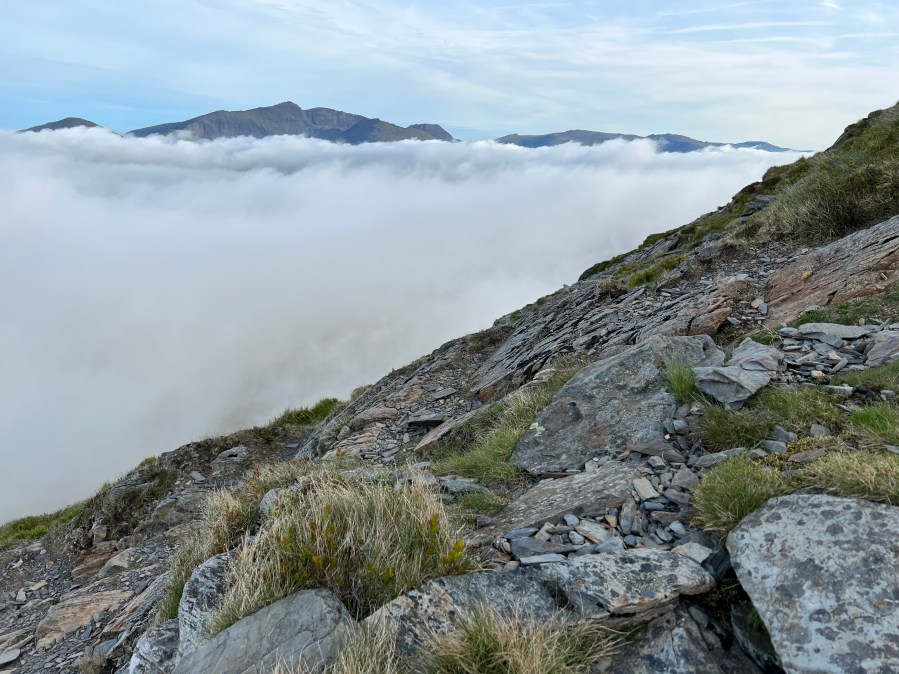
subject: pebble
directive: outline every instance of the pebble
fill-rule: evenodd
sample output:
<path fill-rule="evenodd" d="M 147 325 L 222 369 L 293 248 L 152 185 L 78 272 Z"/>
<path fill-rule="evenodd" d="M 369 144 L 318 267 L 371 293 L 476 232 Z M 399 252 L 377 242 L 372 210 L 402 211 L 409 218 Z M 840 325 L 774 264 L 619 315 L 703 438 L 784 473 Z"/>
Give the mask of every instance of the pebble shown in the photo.
<path fill-rule="evenodd" d="M 660 495 L 656 490 L 648 479 L 644 477 L 633 479 L 632 486 L 640 501 L 644 501 L 659 497 Z"/>
<path fill-rule="evenodd" d="M 567 559 L 564 555 L 556 553 L 548 553 L 550 554 L 537 555 L 528 557 L 524 557 L 519 560 L 521 564 L 526 566 L 549 563 L 563 562 Z"/>
<path fill-rule="evenodd" d="M 786 453 L 788 448 L 785 442 L 778 441 L 774 440 L 766 440 L 762 442 L 762 447 L 766 450 L 771 453 L 782 454 Z"/>
<path fill-rule="evenodd" d="M 790 432 L 778 425 L 773 428 L 772 435 L 773 439 L 780 442 L 787 443 L 795 442 L 799 437 L 794 433 Z"/>
<path fill-rule="evenodd" d="M 831 430 L 827 427 L 821 424 L 813 423 L 810 428 L 810 435 L 817 437 L 831 436 L 832 434 Z"/>
<path fill-rule="evenodd" d="M 576 527 L 580 523 L 580 519 L 576 516 L 572 514 L 567 514 L 563 516 L 563 520 L 567 526 Z"/>

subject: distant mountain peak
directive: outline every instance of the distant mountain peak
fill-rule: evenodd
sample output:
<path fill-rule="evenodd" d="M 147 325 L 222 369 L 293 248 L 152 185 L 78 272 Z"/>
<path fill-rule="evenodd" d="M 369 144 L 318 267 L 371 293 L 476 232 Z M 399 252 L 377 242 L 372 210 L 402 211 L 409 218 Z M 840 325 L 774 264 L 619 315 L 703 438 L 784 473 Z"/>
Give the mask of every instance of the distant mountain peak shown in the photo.
<path fill-rule="evenodd" d="M 59 120 L 43 124 L 22 130 L 22 132 L 37 132 L 45 130 L 54 130 L 81 127 L 98 127 L 99 125 L 89 120 L 76 117 L 69 117 Z"/>
<path fill-rule="evenodd" d="M 572 142 L 587 146 L 597 145 L 615 139 L 629 140 L 648 139 L 657 143 L 661 151 L 679 153 L 695 151 L 710 147 L 721 147 L 729 145 L 740 148 L 751 148 L 774 152 L 784 152 L 790 150 L 762 141 L 749 141 L 737 143 L 725 143 L 697 140 L 681 134 L 664 133 L 645 136 L 630 134 L 576 130 L 537 135 L 525 135 L 513 134 L 497 138 L 496 142 L 506 144 L 515 144 L 523 147 L 534 148 L 554 146 Z"/>

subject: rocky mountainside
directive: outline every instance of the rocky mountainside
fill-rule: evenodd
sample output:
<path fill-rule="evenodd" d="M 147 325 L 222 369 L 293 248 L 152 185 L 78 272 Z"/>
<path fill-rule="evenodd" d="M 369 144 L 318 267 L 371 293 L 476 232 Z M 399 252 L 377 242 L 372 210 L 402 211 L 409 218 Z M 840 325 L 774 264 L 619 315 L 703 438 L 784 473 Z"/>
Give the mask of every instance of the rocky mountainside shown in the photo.
<path fill-rule="evenodd" d="M 894 107 L 852 125 L 834 147 L 809 160 L 771 170 L 723 208 L 587 270 L 579 280 L 356 391 L 348 402 L 326 401 L 234 435 L 195 442 L 145 462 L 68 513 L 46 534 L 29 520 L 0 528 L 0 656 L 0 672 L 164 673 L 261 672 L 611 672 L 615 673 L 899 672 L 899 550 L 899 230 L 899 194 L 899 109 Z M 843 211 L 808 206 L 834 203 L 837 194 Z"/>
<path fill-rule="evenodd" d="M 301 135 L 338 142 L 346 142 L 354 144 L 373 142 L 389 142 L 408 139 L 453 141 L 453 137 L 437 124 L 416 124 L 405 128 L 380 120 L 326 108 L 315 108 L 304 110 L 291 101 L 244 111 L 217 111 L 184 121 L 153 126 L 131 131 L 131 135 L 142 137 L 159 134 L 164 135 L 180 132 L 190 132 L 195 138 L 208 139 L 241 136 L 263 137 L 271 135 Z"/>
<path fill-rule="evenodd" d="M 537 135 L 527 135 L 511 134 L 496 139 L 497 143 L 512 144 L 532 148 L 554 146 L 571 142 L 589 146 L 596 145 L 615 139 L 629 140 L 648 139 L 657 143 L 661 151 L 678 153 L 695 151 L 710 147 L 721 147 L 727 145 L 739 148 L 750 148 L 773 152 L 785 152 L 790 150 L 762 141 L 747 141 L 736 143 L 723 143 L 704 141 L 677 134 L 653 134 L 646 136 L 630 134 L 575 130 Z"/>

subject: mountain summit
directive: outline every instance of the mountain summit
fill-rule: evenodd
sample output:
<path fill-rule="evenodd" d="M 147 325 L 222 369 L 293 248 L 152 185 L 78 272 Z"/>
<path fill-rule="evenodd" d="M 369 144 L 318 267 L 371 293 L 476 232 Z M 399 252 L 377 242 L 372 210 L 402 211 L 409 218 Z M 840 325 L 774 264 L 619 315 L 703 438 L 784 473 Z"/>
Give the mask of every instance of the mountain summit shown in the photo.
<path fill-rule="evenodd" d="M 354 144 L 412 139 L 453 141 L 453 137 L 437 124 L 417 124 L 405 128 L 377 119 L 368 118 L 361 115 L 321 107 L 305 110 L 293 102 L 288 101 L 273 106 L 261 107 L 243 111 L 216 111 L 184 121 L 164 124 L 133 130 L 129 134 L 139 137 L 154 135 L 167 135 L 179 132 L 190 132 L 194 137 L 208 140 L 225 137 L 248 136 L 259 138 L 272 135 L 300 135 L 338 142 L 346 142 Z"/>
<path fill-rule="evenodd" d="M 696 151 L 709 147 L 722 147 L 728 145 L 733 147 L 758 149 L 770 152 L 784 152 L 790 150 L 762 141 L 749 141 L 737 143 L 725 143 L 704 141 L 677 134 L 652 134 L 648 136 L 641 136 L 633 134 L 614 133 L 583 130 L 568 130 L 568 131 L 537 135 L 527 135 L 511 134 L 495 139 L 499 143 L 517 145 L 530 148 L 548 147 L 572 142 L 588 146 L 597 145 L 611 140 L 622 139 L 627 141 L 645 139 L 656 141 L 661 151 L 680 153 Z"/>

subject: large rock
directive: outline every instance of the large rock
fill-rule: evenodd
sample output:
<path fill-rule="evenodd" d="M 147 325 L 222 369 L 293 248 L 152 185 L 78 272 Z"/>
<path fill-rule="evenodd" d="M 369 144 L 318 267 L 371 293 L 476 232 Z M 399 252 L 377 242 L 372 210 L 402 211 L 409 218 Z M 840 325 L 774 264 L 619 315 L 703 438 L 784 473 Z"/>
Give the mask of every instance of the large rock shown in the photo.
<path fill-rule="evenodd" d="M 269 674 L 279 661 L 286 667 L 305 666 L 310 674 L 321 672 L 343 642 L 353 621 L 339 600 L 330 592 L 320 589 L 299 592 L 277 602 L 241 620 L 217 635 L 203 647 L 184 656 L 174 670 L 174 674 Z"/>
<path fill-rule="evenodd" d="M 560 609 L 554 598 L 530 569 L 511 572 L 478 572 L 432 580 L 387 604 L 366 619 L 365 623 L 379 631 L 388 630 L 396 633 L 398 646 L 403 653 L 413 653 L 429 633 L 447 634 L 452 632 L 459 616 L 483 606 L 494 609 L 504 615 L 511 613 L 526 615 L 538 620 L 548 619 Z"/>
<path fill-rule="evenodd" d="M 512 463 L 534 474 L 582 468 L 589 458 L 615 456 L 630 445 L 662 437 L 665 432 L 663 424 L 676 410 L 676 400 L 665 388 L 665 367 L 669 362 L 680 361 L 692 365 L 716 365 L 723 362 L 724 354 L 709 337 L 704 336 L 672 337 L 654 336 L 639 345 L 584 368 L 561 389 L 518 444 L 511 458 Z"/>
<path fill-rule="evenodd" d="M 773 347 L 757 343 L 751 339 L 747 339 L 734 349 L 731 360 L 723 367 L 695 367 L 697 388 L 703 393 L 712 397 L 730 410 L 740 409 L 751 396 L 768 384 L 781 368 L 784 356 L 781 351 Z"/>
<path fill-rule="evenodd" d="M 899 352 L 899 331 L 886 330 L 881 332 L 876 333 L 872 336 L 870 348 L 867 353 L 866 364 L 871 367 L 880 365 L 896 356 Z"/>
<path fill-rule="evenodd" d="M 745 518 L 726 540 L 736 574 L 765 624 L 783 667 L 789 672 L 842 673 L 895 673 L 899 667 L 899 556 L 899 508 L 861 500 L 817 495 L 798 494 L 773 499 Z"/>
<path fill-rule="evenodd" d="M 213 621 L 214 615 L 221 601 L 227 586 L 227 575 L 230 565 L 230 553 L 222 553 L 211 558 L 196 568 L 185 585 L 178 609 L 178 618 L 180 637 L 178 648 L 179 657 L 197 649 L 209 640 L 209 629 Z"/>
<path fill-rule="evenodd" d="M 604 613 L 631 615 L 673 604 L 681 594 L 697 594 L 708 591 L 714 586 L 714 580 L 700 565 L 687 557 L 662 550 L 648 549 L 634 549 L 574 557 L 562 563 L 542 565 L 537 572 L 544 581 L 559 590 L 567 598 L 567 603 L 580 613 L 600 616 Z"/>
<path fill-rule="evenodd" d="M 59 604 L 51 606 L 43 620 L 37 626 L 35 634 L 38 649 L 44 648 L 72 631 L 90 624 L 95 613 L 117 610 L 133 595 L 129 590 L 114 590 L 98 591 L 91 586 L 67 595 Z"/>
<path fill-rule="evenodd" d="M 687 610 L 678 609 L 652 621 L 642 633 L 619 655 L 615 657 L 612 665 L 603 671 L 619 674 L 757 674 L 761 672 L 749 658 L 737 648 L 726 649 L 718 638 L 704 625 L 700 626 Z"/>
<path fill-rule="evenodd" d="M 546 522 L 557 522 L 566 514 L 573 514 L 582 517 L 593 517 L 604 514 L 607 508 L 620 506 L 630 495 L 631 481 L 635 474 L 636 467 L 628 463 L 611 462 L 592 472 L 579 473 L 568 477 L 544 481 L 535 485 L 510 504 L 494 518 L 489 527 L 478 530 L 472 538 L 472 542 L 486 542 L 511 530 L 542 525 Z"/>
<path fill-rule="evenodd" d="M 799 332 L 805 337 L 812 338 L 827 336 L 833 336 L 845 340 L 857 339 L 870 333 L 872 328 L 869 326 L 847 325 L 830 323 L 806 323 L 798 327 Z"/>
<path fill-rule="evenodd" d="M 127 670 L 128 674 L 170 674 L 174 667 L 179 637 L 177 620 L 173 619 L 149 629 L 138 639 Z"/>
<path fill-rule="evenodd" d="M 777 271 L 768 278 L 769 287 L 767 298 L 769 307 L 768 322 L 774 325 L 792 320 L 810 305 L 826 306 L 839 304 L 854 298 L 878 294 L 899 277 L 899 216 L 872 227 L 859 231 L 820 248 L 812 249 L 787 266 Z"/>

